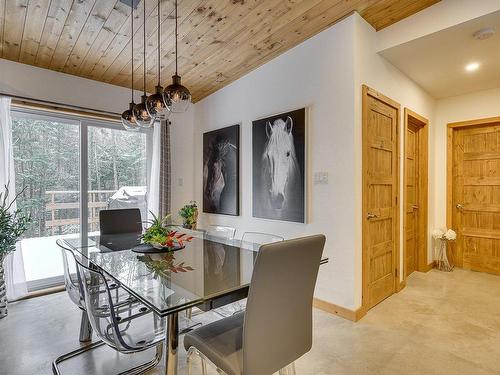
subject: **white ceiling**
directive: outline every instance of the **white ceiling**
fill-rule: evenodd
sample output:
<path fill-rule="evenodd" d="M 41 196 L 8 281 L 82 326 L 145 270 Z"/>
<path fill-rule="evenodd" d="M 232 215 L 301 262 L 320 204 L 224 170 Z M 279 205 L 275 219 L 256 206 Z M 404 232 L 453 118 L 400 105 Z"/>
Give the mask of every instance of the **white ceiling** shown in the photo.
<path fill-rule="evenodd" d="M 492 13 L 440 31 L 379 52 L 384 57 L 417 83 L 432 96 L 437 99 L 482 90 L 500 87 L 500 11 Z M 473 36 L 474 32 L 485 27 L 495 27 L 496 33 L 491 38 L 484 40 L 476 40 Z M 472 62 L 478 62 L 481 66 L 474 72 L 465 72 L 465 66 Z"/>

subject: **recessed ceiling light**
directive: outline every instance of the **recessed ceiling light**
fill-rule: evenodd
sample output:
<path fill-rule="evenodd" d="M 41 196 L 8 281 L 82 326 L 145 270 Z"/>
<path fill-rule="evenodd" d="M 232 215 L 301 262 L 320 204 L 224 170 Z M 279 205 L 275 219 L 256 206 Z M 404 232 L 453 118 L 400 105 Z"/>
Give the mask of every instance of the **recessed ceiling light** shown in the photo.
<path fill-rule="evenodd" d="M 471 72 L 475 71 L 479 68 L 480 64 L 476 62 L 471 62 L 473 63 L 470 63 L 465 66 L 465 70 L 469 72 Z"/>

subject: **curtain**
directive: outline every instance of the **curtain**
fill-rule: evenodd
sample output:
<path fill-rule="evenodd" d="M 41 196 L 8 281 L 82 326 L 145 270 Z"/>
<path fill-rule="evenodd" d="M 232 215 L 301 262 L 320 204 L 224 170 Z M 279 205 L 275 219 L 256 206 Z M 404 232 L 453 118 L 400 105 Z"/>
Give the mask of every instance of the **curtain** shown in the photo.
<path fill-rule="evenodd" d="M 168 120 L 162 120 L 160 128 L 160 152 L 159 175 L 159 214 L 163 217 L 171 212 L 171 160 L 170 137 L 170 126 L 171 122 Z"/>
<path fill-rule="evenodd" d="M 0 162 L 0 189 L 4 190 L 4 186 L 8 184 L 11 192 L 10 197 L 13 198 L 15 193 L 15 176 L 13 152 L 12 137 L 12 128 L 10 112 L 11 98 L 0 97 L 0 153 L 1 157 Z M 7 295 L 8 301 L 13 301 L 22 297 L 28 294 L 24 268 L 23 256 L 19 241 L 16 246 L 16 251 L 10 254 L 4 261 Z M 14 203 L 11 207 L 12 210 L 17 209 Z"/>
<path fill-rule="evenodd" d="M 160 174 L 160 167 L 161 131 L 161 127 L 160 123 L 155 123 L 152 136 L 152 151 L 150 157 L 151 162 L 150 163 L 151 167 L 150 168 L 148 188 L 148 203 L 147 201 L 148 209 L 148 219 L 151 220 L 152 218 L 151 212 L 155 215 L 159 214 Z"/>

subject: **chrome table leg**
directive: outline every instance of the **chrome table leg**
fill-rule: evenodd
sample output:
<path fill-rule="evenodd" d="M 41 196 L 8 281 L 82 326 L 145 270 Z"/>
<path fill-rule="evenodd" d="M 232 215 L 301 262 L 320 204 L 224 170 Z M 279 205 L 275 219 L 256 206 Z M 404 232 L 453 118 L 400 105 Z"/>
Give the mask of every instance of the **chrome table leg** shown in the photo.
<path fill-rule="evenodd" d="M 165 371 L 165 375 L 177 375 L 178 357 L 179 328 L 178 324 L 179 322 L 178 313 L 173 313 L 168 316 L 166 341 Z"/>
<path fill-rule="evenodd" d="M 86 342 L 91 341 L 92 337 L 92 328 L 89 321 L 86 311 L 82 311 L 79 339 L 80 342 Z"/>

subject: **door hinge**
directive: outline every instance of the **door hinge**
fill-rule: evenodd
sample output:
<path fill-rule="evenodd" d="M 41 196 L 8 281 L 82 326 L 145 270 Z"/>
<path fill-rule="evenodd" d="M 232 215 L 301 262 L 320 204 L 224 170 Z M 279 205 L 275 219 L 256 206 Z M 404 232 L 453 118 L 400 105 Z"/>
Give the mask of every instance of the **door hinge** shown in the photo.
<path fill-rule="evenodd" d="M 395 272 L 395 276 L 398 277 L 398 270 L 396 267 Z"/>

